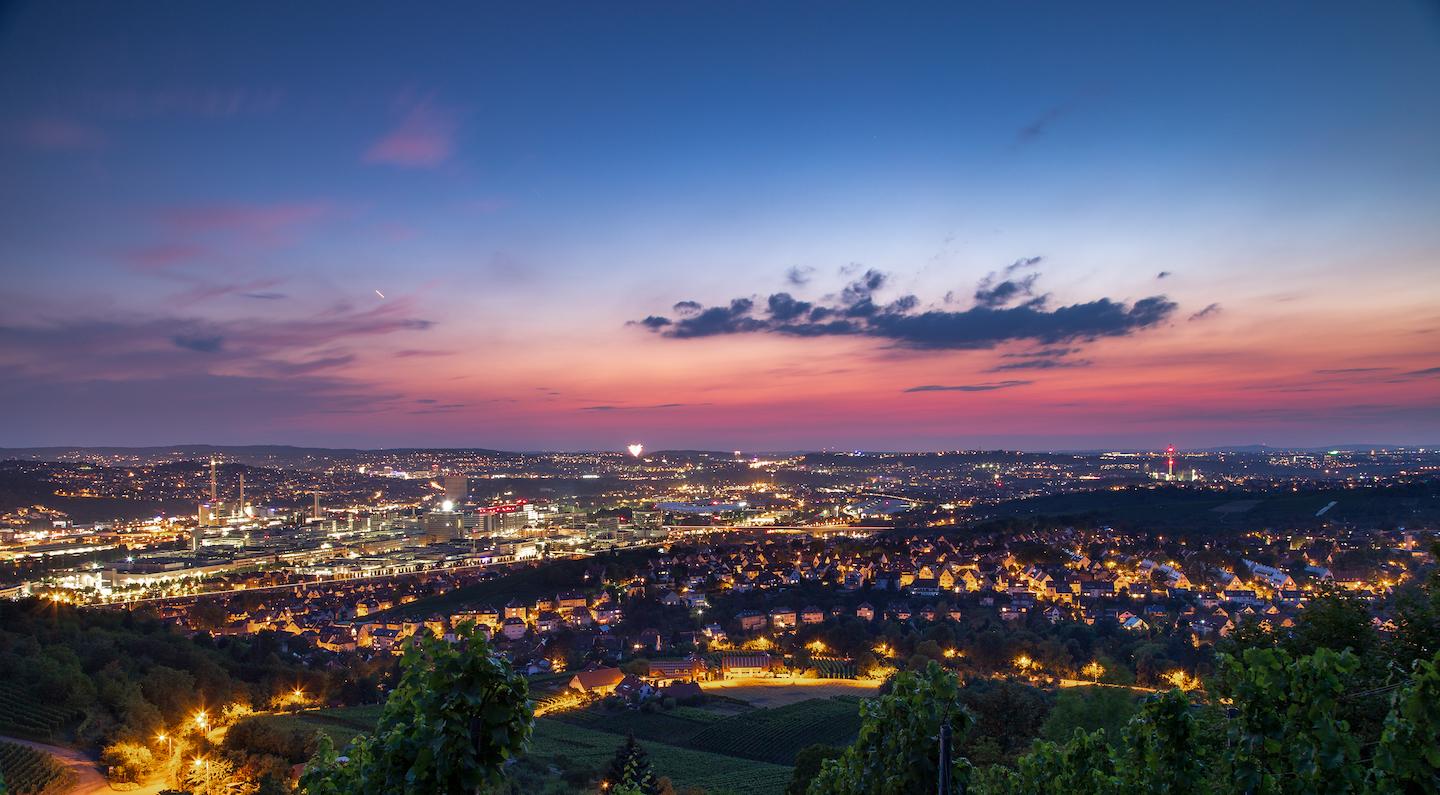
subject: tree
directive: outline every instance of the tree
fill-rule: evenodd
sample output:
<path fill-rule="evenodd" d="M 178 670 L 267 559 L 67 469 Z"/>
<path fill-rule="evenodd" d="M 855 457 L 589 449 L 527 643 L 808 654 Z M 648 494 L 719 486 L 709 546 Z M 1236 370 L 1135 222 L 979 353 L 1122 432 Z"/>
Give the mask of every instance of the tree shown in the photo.
<path fill-rule="evenodd" d="M 1041 735 L 1046 739 L 1057 743 L 1066 742 L 1078 729 L 1088 733 L 1103 729 L 1107 740 L 1113 743 L 1120 738 L 1126 725 L 1137 710 L 1137 699 L 1131 691 L 1122 688 L 1104 687 L 1076 687 L 1061 689 L 1057 694 L 1054 706 L 1041 729 Z"/>
<path fill-rule="evenodd" d="M 994 765 L 979 778 L 977 790 L 985 795 L 1027 795 L 1044 792 L 1062 792 L 1068 795 L 1119 795 L 1120 791 L 1115 762 L 1103 729 L 1089 734 L 1077 728 L 1071 739 L 1063 745 L 1048 741 L 1039 741 L 1031 752 L 1020 758 L 1016 769 L 1012 770 L 1002 765 Z"/>
<path fill-rule="evenodd" d="M 117 783 L 138 783 L 154 769 L 155 760 L 151 751 L 147 746 L 139 743 L 122 741 L 111 744 L 103 749 L 100 759 L 108 768 L 108 776 L 111 781 Z"/>
<path fill-rule="evenodd" d="M 1411 684 L 1396 695 L 1392 709 L 1385 721 L 1371 773 L 1371 783 L 1376 793 L 1415 793 L 1440 791 L 1440 708 L 1440 652 L 1431 661 L 1419 660 L 1413 666 Z"/>
<path fill-rule="evenodd" d="M 401 663 L 401 680 L 387 700 L 374 735 L 357 739 L 346 763 L 339 762 L 332 747 L 320 747 L 300 783 L 308 794 L 343 792 L 427 793 L 480 793 L 501 783 L 506 762 L 522 754 L 528 745 L 534 719 L 528 703 L 528 685 L 504 659 L 495 654 L 473 624 L 467 623 L 456 630 L 458 640 L 454 645 L 438 638 L 417 636 L 408 641 Z"/>
<path fill-rule="evenodd" d="M 633 791 L 639 795 L 658 795 L 660 787 L 645 751 L 636 741 L 633 734 L 628 734 L 624 743 L 618 748 L 607 769 L 603 780 L 613 792 L 626 792 Z"/>
<path fill-rule="evenodd" d="M 810 795 L 926 795 L 935 791 L 939 770 L 939 734 L 942 725 L 950 724 L 954 738 L 962 737 L 972 721 L 959 698 L 960 685 L 956 677 L 932 661 L 923 671 L 898 673 L 886 694 L 861 703 L 862 724 L 857 740 L 836 759 L 825 761 L 820 772 L 809 787 Z M 950 771 L 953 790 L 958 793 L 968 777 L 969 765 L 962 759 L 954 760 Z"/>
<path fill-rule="evenodd" d="M 834 746 L 816 743 L 801 749 L 796 756 L 791 779 L 786 788 L 784 795 L 805 795 L 811 783 L 819 773 L 825 761 L 838 758 L 844 750 Z"/>
<path fill-rule="evenodd" d="M 1204 754 L 1195 717 L 1191 711 L 1192 704 L 1183 691 L 1177 689 L 1149 698 L 1127 725 L 1124 733 L 1123 750 L 1116 765 L 1122 783 L 1127 790 L 1148 792 L 1157 795 L 1188 795 L 1208 792 L 1205 782 Z"/>
<path fill-rule="evenodd" d="M 1359 661 L 1350 650 L 1338 653 L 1322 646 L 1309 656 L 1296 659 L 1282 649 L 1248 649 L 1239 659 L 1223 654 L 1221 658 L 1220 694 L 1232 698 L 1237 713 L 1227 732 L 1233 757 L 1231 777 L 1242 790 L 1272 793 L 1334 793 L 1358 791 L 1364 775 L 1359 764 L 1359 745 L 1346 722 L 1337 716 L 1338 700 L 1344 692 L 1347 679 L 1359 666 Z"/>

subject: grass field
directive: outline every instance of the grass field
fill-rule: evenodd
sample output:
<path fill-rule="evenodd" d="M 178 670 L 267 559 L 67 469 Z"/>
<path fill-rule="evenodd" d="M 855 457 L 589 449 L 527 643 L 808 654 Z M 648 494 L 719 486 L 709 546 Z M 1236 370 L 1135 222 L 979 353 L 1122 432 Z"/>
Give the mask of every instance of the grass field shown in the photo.
<path fill-rule="evenodd" d="M 878 690 L 879 682 L 827 679 L 786 679 L 755 678 L 707 682 L 702 685 L 704 692 L 744 701 L 755 707 L 773 708 L 811 699 L 847 696 L 866 698 L 874 696 Z"/>
<path fill-rule="evenodd" d="M 298 730 L 308 734 L 322 730 L 329 735 L 337 747 L 343 747 L 357 735 L 372 731 L 378 721 L 382 708 L 379 704 L 350 708 L 306 711 L 290 714 L 272 714 L 258 718 L 282 730 Z"/>
<path fill-rule="evenodd" d="M 696 786 L 708 789 L 728 789 L 744 795 L 779 795 L 791 777 L 791 767 L 673 746 L 654 741 L 644 741 L 643 745 L 658 776 L 668 776 L 677 787 Z M 562 757 L 601 769 L 606 765 L 624 739 L 622 734 L 601 731 L 543 717 L 536 722 L 530 755 L 551 760 Z"/>
<path fill-rule="evenodd" d="M 828 680 L 777 681 L 768 679 L 737 682 L 716 692 L 763 707 L 727 703 L 706 707 L 679 707 L 651 712 L 632 710 L 609 711 L 600 706 L 549 715 L 536 721 L 529 757 L 559 768 L 603 769 L 627 734 L 633 733 L 649 754 L 658 776 L 669 776 L 675 785 L 734 790 L 745 795 L 778 795 L 790 778 L 790 768 L 798 751 L 813 743 L 844 745 L 852 741 L 859 728 L 858 697 L 874 695 L 875 684 Z M 318 710 L 261 717 L 284 730 L 326 731 L 340 748 L 358 734 L 373 729 L 382 707 L 371 706 L 347 709 Z"/>
<path fill-rule="evenodd" d="M 806 746 L 817 743 L 841 746 L 852 742 L 860 728 L 859 705 L 856 699 L 814 698 L 771 709 L 759 709 L 710 723 L 687 739 L 685 744 L 696 749 L 738 757 L 784 765 L 793 765 L 797 753 Z"/>

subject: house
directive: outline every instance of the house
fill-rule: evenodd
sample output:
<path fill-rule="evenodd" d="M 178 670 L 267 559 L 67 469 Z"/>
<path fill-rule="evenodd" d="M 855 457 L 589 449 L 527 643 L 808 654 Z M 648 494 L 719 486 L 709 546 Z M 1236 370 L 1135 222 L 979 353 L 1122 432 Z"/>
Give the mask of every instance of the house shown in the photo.
<path fill-rule="evenodd" d="M 808 625 L 822 623 L 825 619 L 825 612 L 817 606 L 807 606 L 800 611 L 799 616 L 800 623 Z"/>
<path fill-rule="evenodd" d="M 643 701 L 654 693 L 654 688 L 648 683 L 631 674 L 626 674 L 613 689 L 613 694 L 629 701 Z"/>
<path fill-rule="evenodd" d="M 875 608 L 867 602 L 859 605 L 856 609 L 856 617 L 866 621 L 873 621 L 875 616 Z"/>
<path fill-rule="evenodd" d="M 794 629 L 797 625 L 797 612 L 792 608 L 778 607 L 770 610 L 770 617 L 771 625 L 776 629 Z"/>
<path fill-rule="evenodd" d="M 578 672 L 571 679 L 567 685 L 571 689 L 583 693 L 593 693 L 604 695 L 613 692 L 617 685 L 625 678 L 625 674 L 616 668 L 600 668 L 595 670 Z"/>
<path fill-rule="evenodd" d="M 528 626 L 523 619 L 515 618 L 507 618 L 502 622 L 501 629 L 501 634 L 506 638 L 510 640 L 517 640 L 523 637 L 528 631 Z"/>
<path fill-rule="evenodd" d="M 940 587 L 938 581 L 933 578 L 917 578 L 908 585 L 908 591 L 910 595 L 920 597 L 934 597 L 939 595 L 940 591 Z"/>
<path fill-rule="evenodd" d="M 763 630 L 766 625 L 766 616 L 758 611 L 741 611 L 736 617 L 740 625 L 742 632 L 749 632 Z"/>
<path fill-rule="evenodd" d="M 721 655 L 721 673 L 724 678 L 759 676 L 769 671 L 771 666 L 771 658 L 768 653 L 760 652 L 728 652 Z"/>
<path fill-rule="evenodd" d="M 678 681 L 691 681 L 703 678 L 707 673 L 707 668 L 703 660 L 692 657 L 681 659 L 659 660 L 649 660 L 648 665 L 648 670 L 646 678 L 657 685 L 664 685 Z"/>

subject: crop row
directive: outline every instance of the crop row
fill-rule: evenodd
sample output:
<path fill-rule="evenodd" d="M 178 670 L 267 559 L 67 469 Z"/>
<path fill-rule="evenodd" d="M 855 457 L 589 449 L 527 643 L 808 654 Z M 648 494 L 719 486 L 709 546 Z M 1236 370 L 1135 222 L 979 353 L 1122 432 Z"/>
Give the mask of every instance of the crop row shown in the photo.
<path fill-rule="evenodd" d="M 21 745 L 0 741 L 0 771 L 11 795 L 51 795 L 67 791 L 73 786 L 75 776 L 73 772 L 44 752 Z"/>
<path fill-rule="evenodd" d="M 691 736 L 685 745 L 698 750 L 784 765 L 791 765 L 799 751 L 810 744 L 821 743 L 840 746 L 848 744 L 858 732 L 860 723 L 857 704 L 835 699 L 811 699 L 786 706 L 752 711 L 710 724 L 702 731 Z"/>

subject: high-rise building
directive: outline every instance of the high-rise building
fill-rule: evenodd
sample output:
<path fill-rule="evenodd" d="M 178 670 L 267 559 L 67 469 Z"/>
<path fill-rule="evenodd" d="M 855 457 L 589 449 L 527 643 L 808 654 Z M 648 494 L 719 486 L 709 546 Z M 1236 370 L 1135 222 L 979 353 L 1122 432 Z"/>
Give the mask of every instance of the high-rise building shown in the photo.
<path fill-rule="evenodd" d="M 468 478 L 464 475 L 452 474 L 444 476 L 443 483 L 445 494 L 444 499 L 456 505 L 463 505 L 468 495 Z"/>

